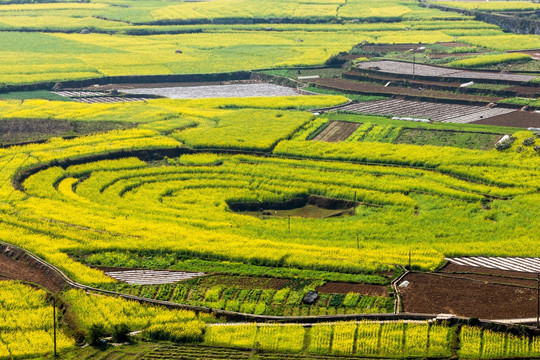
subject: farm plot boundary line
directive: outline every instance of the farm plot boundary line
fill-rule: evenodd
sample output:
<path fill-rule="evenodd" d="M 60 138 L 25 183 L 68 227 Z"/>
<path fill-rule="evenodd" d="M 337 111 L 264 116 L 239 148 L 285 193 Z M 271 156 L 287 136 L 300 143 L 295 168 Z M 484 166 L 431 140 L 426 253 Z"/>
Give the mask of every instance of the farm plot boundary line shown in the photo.
<path fill-rule="evenodd" d="M 314 157 L 306 157 L 290 155 L 279 155 L 273 154 L 273 148 L 266 152 L 262 151 L 235 149 L 203 148 L 196 149 L 185 147 L 179 147 L 175 148 L 122 150 L 92 155 L 65 159 L 61 160 L 54 160 L 49 163 L 42 163 L 35 166 L 21 169 L 10 179 L 15 190 L 26 192 L 22 184 L 26 179 L 40 171 L 45 170 L 53 166 L 58 166 L 64 168 L 74 165 L 78 165 L 90 162 L 104 160 L 112 160 L 130 157 L 137 157 L 144 161 L 161 159 L 166 156 L 171 157 L 175 157 L 186 154 L 209 153 L 232 155 L 249 155 L 280 159 L 321 161 L 322 162 L 356 164 L 360 165 L 415 169 L 437 172 L 460 180 L 489 186 L 494 184 L 478 179 L 464 177 L 448 172 L 442 171 L 436 167 L 418 166 L 406 164 L 402 164 L 390 161 L 386 162 L 375 162 L 356 160 L 331 159 Z M 481 194 L 489 198 L 504 199 L 508 199 L 511 197 L 499 197 L 487 194 Z M 503 187 L 513 187 L 496 183 L 496 186 Z"/>

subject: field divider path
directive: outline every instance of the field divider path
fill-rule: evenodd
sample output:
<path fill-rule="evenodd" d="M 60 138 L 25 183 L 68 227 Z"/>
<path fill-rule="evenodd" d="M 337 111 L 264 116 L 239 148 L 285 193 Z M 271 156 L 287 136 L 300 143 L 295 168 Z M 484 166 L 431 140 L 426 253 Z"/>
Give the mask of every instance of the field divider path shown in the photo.
<path fill-rule="evenodd" d="M 401 297 L 398 288 L 398 284 L 409 272 L 405 267 L 401 267 L 404 271 L 402 274 L 391 282 L 391 285 L 394 291 L 395 296 L 394 313 L 396 314 L 400 313 L 401 305 Z"/>

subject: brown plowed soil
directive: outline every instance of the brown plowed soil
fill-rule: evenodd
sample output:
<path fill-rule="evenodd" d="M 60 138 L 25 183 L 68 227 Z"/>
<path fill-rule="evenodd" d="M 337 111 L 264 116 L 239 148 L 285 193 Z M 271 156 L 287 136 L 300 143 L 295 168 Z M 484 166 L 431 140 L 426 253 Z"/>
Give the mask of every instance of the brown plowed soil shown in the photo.
<path fill-rule="evenodd" d="M 504 126 L 524 128 L 533 127 L 537 128 L 540 127 L 540 114 L 538 113 L 523 111 L 515 111 L 510 113 L 496 116 L 472 122 L 471 124 L 480 124 L 489 125 Z"/>
<path fill-rule="evenodd" d="M 277 290 L 289 285 L 291 284 L 291 280 L 274 278 L 253 277 L 241 276 L 218 275 L 202 277 L 199 284 L 212 285 L 233 286 L 241 288 L 250 289 L 256 288 L 273 289 Z"/>
<path fill-rule="evenodd" d="M 383 74 L 369 74 L 356 70 L 352 70 L 345 73 L 345 74 L 353 77 L 357 76 L 359 81 L 362 81 L 360 77 L 368 77 L 376 80 L 393 82 L 394 87 L 396 83 L 407 84 L 412 87 L 422 87 L 430 89 L 441 90 L 455 91 L 460 88 L 462 82 L 440 81 L 433 81 L 421 79 L 398 79 L 398 78 Z M 509 86 L 503 90 L 506 91 L 515 92 L 515 96 L 530 97 L 537 97 L 540 93 L 540 87 L 534 86 Z M 485 90 L 484 93 L 489 93 L 489 90 Z"/>
<path fill-rule="evenodd" d="M 312 140 L 316 141 L 335 142 L 343 141 L 350 137 L 360 126 L 360 123 L 349 122 L 343 121 L 331 121 L 327 127 Z"/>
<path fill-rule="evenodd" d="M 447 313 L 462 316 L 491 319 L 531 318 L 536 316 L 537 283 L 536 274 L 497 270 L 477 267 L 462 266 L 451 264 L 436 273 L 409 273 L 402 279 L 411 282 L 407 288 L 399 288 L 403 303 L 403 311 L 407 312 L 430 313 Z"/>
<path fill-rule="evenodd" d="M 44 273 L 40 270 L 33 267 L 23 262 L 17 261 L 0 253 L 0 280 L 18 280 L 35 283 L 43 287 L 52 292 L 57 292 L 63 290 L 63 284 L 60 284 Z"/>
<path fill-rule="evenodd" d="M 538 87 L 517 86 L 513 86 L 506 89 L 507 90 L 516 92 L 519 96 L 528 97 L 537 97 L 540 93 L 540 88 Z"/>
<path fill-rule="evenodd" d="M 312 79 L 310 82 L 323 86 L 340 90 L 369 94 L 408 96 L 420 98 L 448 99 L 453 100 L 458 100 L 468 102 L 483 102 L 487 103 L 500 101 L 500 97 L 483 96 L 451 93 L 442 91 L 430 90 L 421 90 L 409 88 L 397 87 L 378 85 L 376 84 L 359 82 L 338 78 L 328 78 L 326 79 Z"/>
<path fill-rule="evenodd" d="M 387 287 L 382 285 L 360 284 L 353 283 L 335 282 L 328 282 L 322 286 L 315 288 L 318 292 L 331 294 L 334 293 L 346 294 L 349 293 L 359 293 L 364 295 L 377 296 L 388 296 L 388 292 Z"/>

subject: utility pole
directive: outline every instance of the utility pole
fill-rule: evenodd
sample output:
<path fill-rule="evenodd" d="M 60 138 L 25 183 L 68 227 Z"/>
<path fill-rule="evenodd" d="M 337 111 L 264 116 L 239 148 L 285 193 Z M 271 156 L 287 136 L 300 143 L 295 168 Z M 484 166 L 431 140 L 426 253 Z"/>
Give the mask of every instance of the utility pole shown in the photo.
<path fill-rule="evenodd" d="M 414 82 L 415 78 L 415 65 L 416 55 L 413 51 L 413 64 L 412 79 Z"/>
<path fill-rule="evenodd" d="M 538 273 L 537 276 L 538 276 L 537 283 L 537 322 L 536 324 L 537 328 L 540 328 L 540 273 Z"/>
<path fill-rule="evenodd" d="M 57 357 L 57 348 L 56 323 L 56 313 L 55 298 L 53 294 L 53 334 L 54 352 L 54 357 Z"/>

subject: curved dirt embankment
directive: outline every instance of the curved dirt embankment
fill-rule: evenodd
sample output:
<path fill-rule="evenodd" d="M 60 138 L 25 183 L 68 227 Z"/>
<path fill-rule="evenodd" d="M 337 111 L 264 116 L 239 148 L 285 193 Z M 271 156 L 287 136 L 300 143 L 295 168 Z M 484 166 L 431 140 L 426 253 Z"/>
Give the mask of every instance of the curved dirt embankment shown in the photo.
<path fill-rule="evenodd" d="M 14 247 L 9 246 L 5 244 L 0 243 L 0 280 L 19 280 L 36 284 L 54 293 L 61 291 L 66 287 L 67 283 L 63 278 L 50 268 L 42 263 L 36 262 L 34 258 L 28 256 L 26 252 Z"/>

